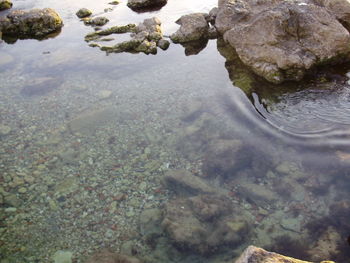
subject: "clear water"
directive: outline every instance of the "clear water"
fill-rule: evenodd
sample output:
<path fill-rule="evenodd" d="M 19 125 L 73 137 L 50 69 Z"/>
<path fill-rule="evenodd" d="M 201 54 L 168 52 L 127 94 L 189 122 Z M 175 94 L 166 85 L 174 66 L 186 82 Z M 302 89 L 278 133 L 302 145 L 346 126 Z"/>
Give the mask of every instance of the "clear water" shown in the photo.
<path fill-rule="evenodd" d="M 139 14 L 127 9 L 125 0 L 118 6 L 107 5 L 109 1 L 30 1 L 14 0 L 14 8 L 24 9 L 50 7 L 56 9 L 66 24 L 57 36 L 44 40 L 19 40 L 0 44 L 0 202 L 0 262 L 53 262 L 53 256 L 59 249 L 72 252 L 74 262 L 83 262 L 92 253 L 102 248 L 133 255 L 147 262 L 231 262 L 247 245 L 252 244 L 303 259 L 323 258 L 346 262 L 348 250 L 347 238 L 350 233 L 349 216 L 349 148 L 350 128 L 349 99 L 350 89 L 345 75 L 350 65 L 322 69 L 302 82 L 273 86 L 253 75 L 242 65 L 232 50 L 220 40 L 211 40 L 199 54 L 189 56 L 181 45 L 172 44 L 167 51 L 159 50 L 157 55 L 131 54 L 106 54 L 87 45 L 83 37 L 93 29 L 84 25 L 74 14 L 79 8 L 86 7 L 109 18 L 108 26 L 139 22 L 154 15 L 160 18 L 165 36 L 171 34 L 179 27 L 174 23 L 181 15 L 194 12 L 208 12 L 217 1 L 170 1 L 162 10 Z M 235 241 L 225 242 L 220 237 L 204 252 L 189 240 L 176 242 L 163 220 L 180 220 L 186 226 L 185 218 L 174 219 L 171 214 L 176 205 L 197 200 L 198 194 L 175 193 L 173 188 L 163 182 L 164 174 L 177 169 L 185 169 L 211 186 L 229 203 L 229 209 L 218 216 L 205 221 L 205 226 L 215 233 L 227 219 L 238 233 Z M 203 240 L 204 248 L 210 242 Z M 244 222 L 242 229 L 237 222 Z"/>

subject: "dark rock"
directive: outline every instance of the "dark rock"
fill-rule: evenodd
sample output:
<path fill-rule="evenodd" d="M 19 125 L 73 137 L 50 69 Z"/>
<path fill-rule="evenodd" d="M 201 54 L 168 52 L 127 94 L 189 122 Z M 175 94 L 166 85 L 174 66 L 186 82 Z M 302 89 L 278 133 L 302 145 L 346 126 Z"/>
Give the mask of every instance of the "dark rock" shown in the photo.
<path fill-rule="evenodd" d="M 135 10 L 140 10 L 140 9 L 156 7 L 160 7 L 164 6 L 167 2 L 167 0 L 128 0 L 127 6 L 132 9 Z"/>
<path fill-rule="evenodd" d="M 308 261 L 304 261 L 285 256 L 273 252 L 269 252 L 263 249 L 253 246 L 249 246 L 241 255 L 235 262 L 236 263 L 312 263 Z M 321 261 L 324 263 L 333 263 L 335 262 L 329 261 Z"/>
<path fill-rule="evenodd" d="M 0 17 L 0 30 L 4 35 L 9 35 L 19 37 L 42 37 L 48 34 L 56 31 L 60 29 L 63 25 L 62 19 L 60 17 L 54 10 L 49 8 L 43 9 L 34 9 L 27 11 L 20 10 L 16 10 L 12 11 L 4 17 Z"/>
<path fill-rule="evenodd" d="M 185 170 L 171 170 L 166 173 L 164 177 L 164 182 L 167 187 L 172 190 L 181 195 L 190 195 L 208 193 L 215 193 L 215 188 L 210 186 L 202 179 Z"/>
<path fill-rule="evenodd" d="M 173 34 L 170 37 L 173 42 L 178 43 L 182 43 L 199 40 L 208 38 L 208 34 L 209 26 L 207 20 L 208 15 L 203 13 L 192 13 L 194 14 L 185 15 L 181 17 L 176 23 L 182 26 Z"/>
<path fill-rule="evenodd" d="M 209 15 L 207 21 L 211 23 L 211 24 L 215 24 L 215 20 L 218 12 L 218 8 L 216 7 L 215 7 L 211 9 L 209 13 Z"/>
<path fill-rule="evenodd" d="M 209 195 L 201 195 L 190 198 L 177 198 L 168 202 L 165 207 L 165 217 L 162 224 L 170 238 L 172 243 L 180 250 L 187 250 L 194 251 L 200 254 L 205 255 L 215 252 L 227 246 L 231 246 L 243 241 L 248 235 L 248 225 L 249 219 L 245 218 L 241 215 L 227 216 L 231 211 L 230 201 L 223 196 Z"/>
<path fill-rule="evenodd" d="M 167 50 L 170 45 L 170 42 L 169 41 L 164 39 L 160 39 L 157 43 L 157 46 L 163 50 Z"/>
<path fill-rule="evenodd" d="M 257 1 L 251 0 L 245 1 L 221 0 L 215 23 L 216 27 L 230 45 L 234 47 L 241 60 L 257 74 L 274 83 L 280 83 L 287 80 L 298 80 L 302 79 L 306 71 L 317 65 L 328 63 L 340 62 L 346 59 L 350 51 L 350 34 L 337 20 L 335 15 L 330 13 L 330 9 L 317 5 L 311 0 L 303 2 L 297 1 L 273 1 L 269 0 Z"/>
<path fill-rule="evenodd" d="M 84 262 L 87 263 L 140 263 L 142 262 L 138 259 L 137 258 L 121 254 L 113 253 L 109 251 L 106 249 L 105 249 L 94 254 Z"/>
<path fill-rule="evenodd" d="M 86 8 L 83 8 L 79 9 L 76 13 L 77 17 L 82 18 L 84 18 L 89 16 L 93 13 L 88 9 Z"/>
<path fill-rule="evenodd" d="M 0 0 L 0 11 L 4 10 L 9 9 L 11 8 L 13 4 L 12 3 L 10 0 Z"/>

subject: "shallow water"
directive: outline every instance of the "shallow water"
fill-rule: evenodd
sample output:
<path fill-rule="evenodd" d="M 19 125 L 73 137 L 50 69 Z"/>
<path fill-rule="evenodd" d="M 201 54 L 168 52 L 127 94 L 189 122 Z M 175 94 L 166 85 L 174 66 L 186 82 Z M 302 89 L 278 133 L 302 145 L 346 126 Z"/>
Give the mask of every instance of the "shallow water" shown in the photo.
<path fill-rule="evenodd" d="M 217 1 L 171 1 L 159 11 L 137 14 L 126 7 L 126 0 L 117 6 L 108 5 L 108 1 L 13 1 L 15 8 L 53 7 L 62 16 L 65 25 L 58 36 L 44 40 L 19 40 L 0 44 L 0 202 L 0 259 L 4 262 L 52 262 L 53 255 L 59 250 L 72 251 L 74 262 L 82 262 L 92 253 L 101 248 L 134 255 L 147 262 L 231 262 L 247 245 L 252 244 L 304 259 L 334 259 L 344 262 L 348 255 L 349 215 L 348 169 L 350 161 L 349 142 L 350 135 L 349 86 L 345 75 L 350 65 L 321 69 L 301 83 L 290 83 L 274 86 L 255 76 L 244 67 L 232 50 L 220 40 L 211 40 L 199 54 L 189 56 L 181 45 L 172 44 L 167 51 L 158 50 L 158 55 L 130 54 L 107 54 L 87 45 L 83 37 L 94 29 L 83 24 L 74 14 L 79 8 L 86 7 L 111 19 L 105 27 L 139 22 L 154 16 L 160 17 L 164 34 L 169 35 L 179 27 L 174 22 L 183 14 L 194 12 L 208 12 Z M 186 225 L 185 218 L 176 218 L 170 214 L 179 205 L 197 202 L 203 195 L 184 192 L 176 193 L 176 188 L 162 182 L 168 171 L 185 169 L 211 186 L 217 196 L 229 202 L 232 212 L 223 212 L 210 220 L 199 219 L 211 232 L 226 226 L 237 234 L 224 242 L 220 234 L 199 244 L 174 239 L 165 219 Z M 199 216 L 190 209 L 190 218 Z M 202 247 L 209 248 L 204 254 Z"/>

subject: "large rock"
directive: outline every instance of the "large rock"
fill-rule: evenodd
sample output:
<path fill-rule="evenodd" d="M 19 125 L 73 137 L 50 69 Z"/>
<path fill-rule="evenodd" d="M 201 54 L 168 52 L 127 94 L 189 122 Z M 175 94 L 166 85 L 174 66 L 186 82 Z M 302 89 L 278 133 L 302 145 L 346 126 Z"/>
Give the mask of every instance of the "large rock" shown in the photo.
<path fill-rule="evenodd" d="M 127 6 L 132 9 L 135 10 L 140 10 L 146 8 L 162 7 L 163 6 L 167 3 L 167 0 L 128 0 Z"/>
<path fill-rule="evenodd" d="M 208 15 L 203 13 L 194 13 L 192 14 L 185 15 L 175 22 L 181 26 L 175 33 L 170 36 L 171 40 L 176 43 L 182 43 L 199 40 L 204 39 L 209 37 L 209 26 L 207 20 Z"/>
<path fill-rule="evenodd" d="M 275 253 L 266 251 L 264 249 L 253 246 L 249 246 L 235 262 L 236 263 L 312 263 L 308 261 L 304 261 L 285 256 Z M 323 261 L 320 263 L 333 263 L 335 262 L 329 261 Z"/>
<path fill-rule="evenodd" d="M 5 35 L 9 35 L 19 37 L 42 37 L 52 32 L 59 30 L 63 25 L 62 19 L 60 17 L 53 9 L 49 8 L 43 9 L 34 9 L 27 11 L 20 10 L 16 10 L 12 11 L 4 17 L 0 17 L 0 31 Z"/>
<path fill-rule="evenodd" d="M 220 0 L 218 13 L 215 22 L 216 27 L 228 43 L 235 48 L 241 60 L 257 74 L 274 83 L 280 83 L 287 80 L 298 80 L 302 79 L 306 71 L 317 65 L 342 61 L 346 59 L 350 51 L 350 34 L 336 18 L 344 18 L 348 15 L 338 11 L 338 16 L 330 10 L 338 10 L 331 1 L 322 0 L 327 7 L 319 6 L 311 0 L 302 1 L 272 0 L 263 0 L 259 1 L 251 0 Z M 349 7 L 350 3 L 346 1 L 341 1 L 345 7 Z"/>
<path fill-rule="evenodd" d="M 4 10 L 9 9 L 11 8 L 13 4 L 12 3 L 10 0 L 0 0 L 0 11 Z"/>

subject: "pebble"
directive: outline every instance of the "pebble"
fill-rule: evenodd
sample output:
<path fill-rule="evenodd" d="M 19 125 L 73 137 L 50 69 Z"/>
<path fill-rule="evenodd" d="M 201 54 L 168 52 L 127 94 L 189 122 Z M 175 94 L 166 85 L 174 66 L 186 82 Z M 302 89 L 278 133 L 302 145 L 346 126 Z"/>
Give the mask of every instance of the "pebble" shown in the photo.
<path fill-rule="evenodd" d="M 4 136 L 9 134 L 11 131 L 12 130 L 11 127 L 10 127 L 6 125 L 0 125 L 0 136 Z"/>
<path fill-rule="evenodd" d="M 22 188 L 19 188 L 18 192 L 21 193 L 26 193 L 27 191 L 28 190 L 24 187 L 20 187 Z"/>
<path fill-rule="evenodd" d="M 55 252 L 54 256 L 53 254 L 53 259 L 54 263 L 72 263 L 72 256 L 73 256 L 72 252 L 68 251 L 58 250 L 60 251 Z"/>
<path fill-rule="evenodd" d="M 102 90 L 98 93 L 98 97 L 101 99 L 107 99 L 111 97 L 112 93 L 112 91 L 108 90 Z"/>
<path fill-rule="evenodd" d="M 13 207 L 8 207 L 7 209 L 6 207 L 4 211 L 7 213 L 12 213 L 17 211 L 17 208 Z"/>

